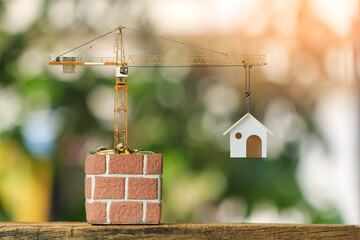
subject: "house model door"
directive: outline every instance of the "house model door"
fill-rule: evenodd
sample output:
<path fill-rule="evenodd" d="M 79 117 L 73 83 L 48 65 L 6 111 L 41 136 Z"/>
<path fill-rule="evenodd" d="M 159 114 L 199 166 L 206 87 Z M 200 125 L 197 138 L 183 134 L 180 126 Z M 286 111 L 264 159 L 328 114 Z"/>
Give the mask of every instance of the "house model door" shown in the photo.
<path fill-rule="evenodd" d="M 249 136 L 246 142 L 246 157 L 251 158 L 262 158 L 262 142 L 260 137 L 256 135 L 252 135 L 250 136 Z"/>

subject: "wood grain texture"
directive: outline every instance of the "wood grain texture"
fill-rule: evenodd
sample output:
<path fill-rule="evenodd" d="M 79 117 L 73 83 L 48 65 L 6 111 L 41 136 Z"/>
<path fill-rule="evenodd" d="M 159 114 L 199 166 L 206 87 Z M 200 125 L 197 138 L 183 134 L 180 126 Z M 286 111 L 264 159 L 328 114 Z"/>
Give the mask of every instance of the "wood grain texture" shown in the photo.
<path fill-rule="evenodd" d="M 149 225 L 98 225 L 94 226 L 87 223 L 63 222 L 37 223 L 10 223 L 4 222 L 0 224 L 0 239 L 7 239 L 69 239 L 73 238 L 80 239 L 360 239 L 360 226 L 356 225 L 294 224 L 253 224 L 249 223 L 229 224 L 171 224 Z"/>

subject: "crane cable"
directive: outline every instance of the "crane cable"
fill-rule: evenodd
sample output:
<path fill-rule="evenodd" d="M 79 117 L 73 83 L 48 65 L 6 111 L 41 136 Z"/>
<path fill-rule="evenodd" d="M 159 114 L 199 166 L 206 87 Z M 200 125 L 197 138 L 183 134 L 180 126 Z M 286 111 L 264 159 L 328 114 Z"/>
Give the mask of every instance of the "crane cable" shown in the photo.
<path fill-rule="evenodd" d="M 102 40 L 104 39 L 100 39 L 97 41 L 89 47 L 87 48 L 77 56 L 75 57 L 79 57 L 86 52 L 91 49 Z"/>
<path fill-rule="evenodd" d="M 109 34 L 118 30 L 118 28 L 117 28 L 113 30 L 104 34 L 89 41 L 74 48 L 61 54 L 56 57 L 57 58 L 58 58 L 68 53 L 73 51 L 86 45 L 97 40 L 106 36 Z M 90 49 L 92 47 L 91 45 Z M 81 52 L 80 56 L 82 54 Z"/>
<path fill-rule="evenodd" d="M 247 108 L 247 112 L 249 113 L 249 107 L 251 96 L 250 79 L 250 69 L 253 67 L 250 65 L 246 65 L 244 66 L 245 70 L 245 100 Z"/>
<path fill-rule="evenodd" d="M 196 45 L 190 44 L 172 39 L 164 37 L 154 34 L 130 28 L 123 26 L 123 28 L 146 35 L 159 38 L 165 40 L 174 42 L 180 44 L 186 45 L 191 47 L 200 49 L 212 52 L 223 55 L 227 56 L 230 54 L 202 47 Z M 97 37 L 78 46 L 61 54 L 56 57 L 57 59 L 64 55 L 82 47 L 86 45 L 104 37 L 111 33 L 112 33 L 118 30 L 118 28 L 117 28 L 113 30 Z M 87 49 L 80 54 L 79 56 L 83 54 L 85 52 L 93 47 L 93 46 L 98 43 L 95 43 Z"/>
<path fill-rule="evenodd" d="M 168 38 L 157 35 L 151 33 L 145 32 L 138 30 L 130 28 L 123 26 L 124 29 L 126 29 L 150 36 L 159 38 L 165 40 L 171 41 L 176 43 L 185 45 L 196 48 L 212 52 L 227 56 L 228 56 L 228 54 L 223 52 L 221 52 L 206 48 L 191 44 L 190 44 L 183 42 Z"/>

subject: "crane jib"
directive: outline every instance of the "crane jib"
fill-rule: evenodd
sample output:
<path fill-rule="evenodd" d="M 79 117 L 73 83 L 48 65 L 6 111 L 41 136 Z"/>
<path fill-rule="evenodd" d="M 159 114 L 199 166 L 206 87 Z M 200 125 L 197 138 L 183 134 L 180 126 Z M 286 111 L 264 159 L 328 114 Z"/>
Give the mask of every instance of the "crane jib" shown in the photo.
<path fill-rule="evenodd" d="M 225 65 L 223 66 L 230 65 L 238 66 L 251 65 L 266 65 L 266 55 L 231 55 L 227 56 L 215 55 L 131 55 L 126 59 L 126 64 L 122 63 L 118 63 L 118 65 L 126 65 L 130 66 L 143 65 Z M 49 61 L 49 65 L 116 65 L 116 58 L 112 57 L 64 57 L 57 60 L 53 59 Z"/>

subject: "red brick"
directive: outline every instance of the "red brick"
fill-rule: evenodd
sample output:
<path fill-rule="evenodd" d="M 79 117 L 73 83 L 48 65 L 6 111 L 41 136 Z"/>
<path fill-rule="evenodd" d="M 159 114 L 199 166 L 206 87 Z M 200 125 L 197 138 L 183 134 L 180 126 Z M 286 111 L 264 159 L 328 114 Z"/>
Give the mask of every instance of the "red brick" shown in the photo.
<path fill-rule="evenodd" d="M 90 199 L 91 197 L 91 181 L 92 179 L 88 177 L 86 178 L 85 179 L 85 198 Z"/>
<path fill-rule="evenodd" d="M 88 174 L 101 174 L 105 173 L 106 169 L 106 164 L 105 155 L 89 154 L 88 154 L 85 161 L 85 173 Z"/>
<path fill-rule="evenodd" d="M 140 178 L 129 178 L 128 181 L 128 199 L 157 199 L 158 197 L 158 178 L 142 178 L 138 177 Z"/>
<path fill-rule="evenodd" d="M 146 166 L 146 174 L 162 174 L 163 170 L 163 155 L 161 154 L 150 154 L 152 155 L 147 155 Z"/>
<path fill-rule="evenodd" d="M 150 224 L 158 224 L 160 223 L 161 215 L 161 203 L 145 203 L 147 204 L 146 209 L 145 223 Z"/>
<path fill-rule="evenodd" d="M 90 223 L 96 224 L 97 223 L 102 223 L 106 222 L 106 203 L 93 202 L 93 203 L 86 202 L 85 205 L 86 209 L 86 213 L 87 221 Z"/>
<path fill-rule="evenodd" d="M 95 182 L 94 199 L 122 199 L 124 198 L 125 186 L 125 178 L 115 177 L 95 177 Z"/>
<path fill-rule="evenodd" d="M 143 207 L 141 202 L 112 202 L 110 206 L 110 214 L 109 212 L 110 223 L 115 224 L 133 224 L 142 223 L 142 213 Z"/>
<path fill-rule="evenodd" d="M 139 154 L 122 155 L 114 154 L 110 155 L 109 164 L 109 173 L 112 174 L 142 174 L 143 172 L 143 155 Z"/>

